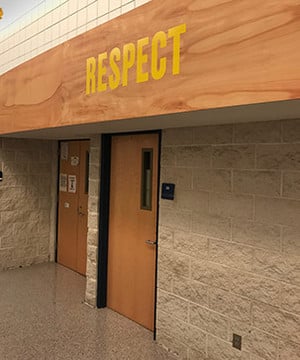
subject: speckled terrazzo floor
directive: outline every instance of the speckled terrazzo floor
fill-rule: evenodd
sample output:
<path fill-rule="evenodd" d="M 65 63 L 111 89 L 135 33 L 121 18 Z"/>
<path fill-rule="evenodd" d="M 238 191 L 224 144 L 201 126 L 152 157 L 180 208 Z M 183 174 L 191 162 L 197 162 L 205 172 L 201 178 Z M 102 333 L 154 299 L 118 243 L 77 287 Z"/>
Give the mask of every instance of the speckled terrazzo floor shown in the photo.
<path fill-rule="evenodd" d="M 0 273 L 0 360 L 7 360 L 51 359 L 72 360 L 88 360 L 93 359 L 108 360 L 112 359 L 125 360 L 148 360 L 175 359 L 166 352 L 152 340 L 152 333 L 131 321 L 108 309 L 95 310 L 83 304 L 85 285 L 85 279 L 77 274 L 56 264 L 44 264 Z"/>

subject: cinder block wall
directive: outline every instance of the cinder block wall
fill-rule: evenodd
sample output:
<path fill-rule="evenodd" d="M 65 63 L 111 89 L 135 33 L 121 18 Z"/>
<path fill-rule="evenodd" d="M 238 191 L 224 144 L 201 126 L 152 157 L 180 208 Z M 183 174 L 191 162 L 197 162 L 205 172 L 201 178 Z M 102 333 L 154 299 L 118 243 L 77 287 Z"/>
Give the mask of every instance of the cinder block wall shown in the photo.
<path fill-rule="evenodd" d="M 237 360 L 300 360 L 300 120 L 191 128 L 171 129 L 163 131 L 162 154 L 162 182 L 174 182 L 176 186 L 176 201 L 160 201 L 159 254 L 159 277 L 157 333 L 158 341 L 184 359 Z M 232 333 L 242 336 L 242 352 L 232 347 Z"/>
<path fill-rule="evenodd" d="M 57 146 L 56 142 L 5 138 L 0 139 L 0 168 L 3 172 L 3 180 L 0 184 L 0 270 L 30 265 L 35 263 L 46 262 L 54 259 L 56 196 L 56 180 Z"/>
<path fill-rule="evenodd" d="M 96 306 L 97 286 L 98 239 L 99 233 L 99 208 L 100 186 L 100 158 L 101 138 L 99 134 L 90 138 L 90 156 L 89 179 L 89 188 L 88 211 L 88 225 L 87 248 L 87 260 L 86 283 L 86 290 L 85 301 L 92 306 Z"/>

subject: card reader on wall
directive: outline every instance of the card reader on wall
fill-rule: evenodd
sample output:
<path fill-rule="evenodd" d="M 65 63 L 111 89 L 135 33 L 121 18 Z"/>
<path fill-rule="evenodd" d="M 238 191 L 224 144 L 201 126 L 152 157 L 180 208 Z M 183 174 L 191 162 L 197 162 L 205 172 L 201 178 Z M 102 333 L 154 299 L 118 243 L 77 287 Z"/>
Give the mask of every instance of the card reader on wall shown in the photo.
<path fill-rule="evenodd" d="M 175 184 L 169 183 L 163 183 L 162 186 L 162 191 L 161 198 L 164 199 L 170 200 L 174 200 Z"/>
<path fill-rule="evenodd" d="M 4 172 L 0 171 L 0 181 L 4 180 L 3 179 L 3 173 Z"/>

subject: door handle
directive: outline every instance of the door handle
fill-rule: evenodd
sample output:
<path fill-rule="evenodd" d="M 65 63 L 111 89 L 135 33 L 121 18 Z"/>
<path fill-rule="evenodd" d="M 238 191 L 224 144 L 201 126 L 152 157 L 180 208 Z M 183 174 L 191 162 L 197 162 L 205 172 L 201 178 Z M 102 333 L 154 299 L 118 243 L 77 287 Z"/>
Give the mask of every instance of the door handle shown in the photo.
<path fill-rule="evenodd" d="M 78 215 L 83 216 L 86 214 L 82 212 L 82 207 L 81 205 L 78 209 Z"/>
<path fill-rule="evenodd" d="M 157 244 L 157 242 L 156 241 L 146 240 L 145 243 L 149 245 L 152 245 L 153 246 Z"/>

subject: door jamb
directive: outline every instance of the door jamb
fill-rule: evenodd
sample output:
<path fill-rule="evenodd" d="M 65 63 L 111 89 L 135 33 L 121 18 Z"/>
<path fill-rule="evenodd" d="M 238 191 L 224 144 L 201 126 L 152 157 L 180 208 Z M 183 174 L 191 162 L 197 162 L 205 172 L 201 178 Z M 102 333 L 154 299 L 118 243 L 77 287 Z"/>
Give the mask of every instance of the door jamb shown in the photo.
<path fill-rule="evenodd" d="M 105 308 L 107 304 L 107 286 L 108 250 L 109 228 L 110 185 L 111 157 L 111 141 L 113 136 L 151 134 L 158 134 L 158 174 L 157 199 L 159 200 L 160 169 L 161 145 L 161 130 L 156 130 L 152 131 L 119 133 L 107 134 L 102 134 L 101 139 L 101 157 L 100 190 L 99 215 L 99 228 L 98 251 L 98 264 L 97 287 L 97 308 Z M 156 314 L 157 292 L 157 276 L 158 248 L 156 244 L 155 279 L 155 288 L 154 295 L 155 293 L 154 306 L 154 341 L 156 338 Z M 159 201 L 157 202 L 156 236 L 157 242 L 158 242 Z"/>

